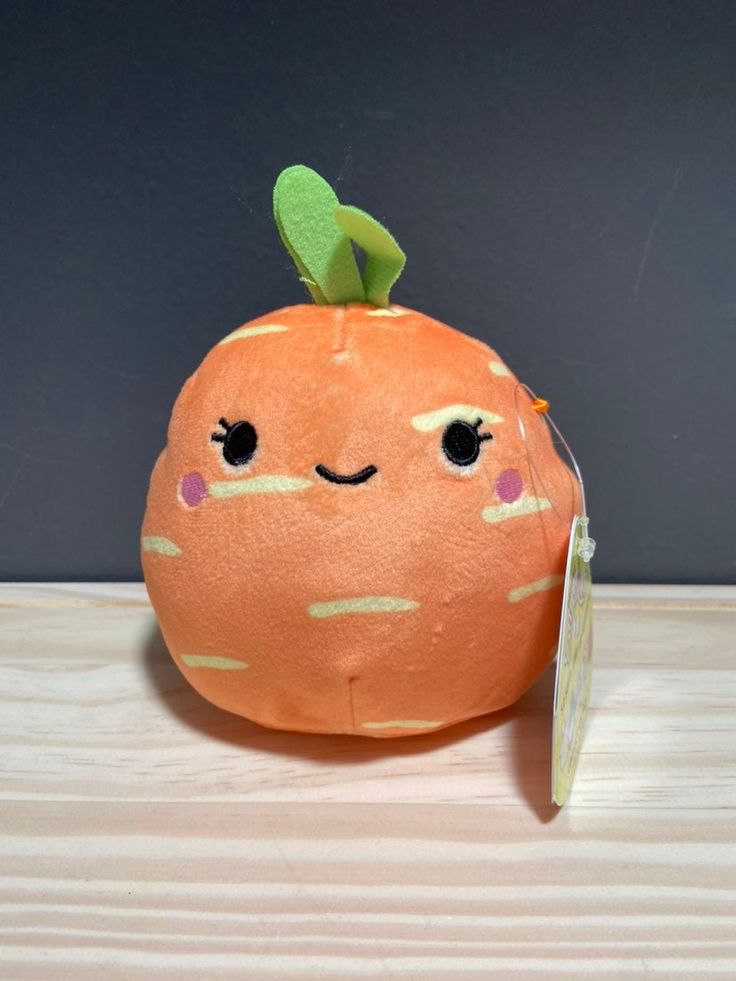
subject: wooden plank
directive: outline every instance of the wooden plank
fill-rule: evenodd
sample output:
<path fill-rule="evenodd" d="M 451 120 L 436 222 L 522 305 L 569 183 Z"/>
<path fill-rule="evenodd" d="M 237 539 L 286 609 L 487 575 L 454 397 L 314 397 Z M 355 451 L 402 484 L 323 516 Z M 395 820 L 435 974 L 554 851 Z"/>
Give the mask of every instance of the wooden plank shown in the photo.
<path fill-rule="evenodd" d="M 551 672 L 511 710 L 432 734 L 391 741 L 272 732 L 211 707 L 185 683 L 165 651 L 140 584 L 0 585 L 0 734 L 4 751 L 0 784 L 0 978 L 198 977 L 421 978 L 687 976 L 736 976 L 736 659 L 736 590 L 728 587 L 598 587 L 596 594 L 596 661 L 589 732 L 570 804 L 560 812 L 549 803 Z"/>

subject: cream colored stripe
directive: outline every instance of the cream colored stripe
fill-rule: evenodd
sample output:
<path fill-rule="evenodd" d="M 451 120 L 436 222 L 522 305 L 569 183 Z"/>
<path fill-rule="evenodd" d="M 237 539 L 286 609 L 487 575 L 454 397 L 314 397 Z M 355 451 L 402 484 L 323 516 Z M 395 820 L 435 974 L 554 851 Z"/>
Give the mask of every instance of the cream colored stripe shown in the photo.
<path fill-rule="evenodd" d="M 360 724 L 363 728 L 376 730 L 378 729 L 393 728 L 416 729 L 435 728 L 445 724 L 440 721 L 431 721 L 415 719 L 398 720 L 382 722 L 368 722 Z"/>
<path fill-rule="evenodd" d="M 559 574 L 550 575 L 512 590 L 508 593 L 508 602 L 515 603 L 521 601 L 528 597 L 540 592 L 552 589 L 562 584 L 564 580 L 564 576 Z"/>
<path fill-rule="evenodd" d="M 175 543 L 166 537 L 158 536 L 144 536 L 142 539 L 142 548 L 144 552 L 152 552 L 173 557 L 180 556 L 183 552 Z"/>
<path fill-rule="evenodd" d="M 535 513 L 551 508 L 551 502 L 545 498 L 538 498 L 533 497 L 522 497 L 513 502 L 485 507 L 482 513 L 483 520 L 489 523 L 498 523 L 513 517 Z"/>
<path fill-rule="evenodd" d="M 507 367 L 500 361 L 491 361 L 488 366 L 491 372 L 496 375 L 502 377 L 510 377 L 511 373 Z"/>
<path fill-rule="evenodd" d="M 413 427 L 422 432 L 429 432 L 444 426 L 456 420 L 461 420 L 474 423 L 480 418 L 485 423 L 498 423 L 503 422 L 503 418 L 495 413 L 475 406 L 463 404 L 452 404 L 431 412 L 414 416 L 411 421 Z"/>
<path fill-rule="evenodd" d="M 205 667 L 220 670 L 244 670 L 250 666 L 244 661 L 226 657 L 213 655 L 204 655 L 182 654 L 181 659 L 188 667 Z"/>
<path fill-rule="evenodd" d="M 219 342 L 219 346 L 227 344 L 237 340 L 260 335 L 285 332 L 289 330 L 287 326 L 279 324 L 262 324 L 254 326 L 238 328 Z"/>
<path fill-rule="evenodd" d="M 311 487 L 312 482 L 304 478 L 298 478 L 280 475 L 262 475 L 241 480 L 214 482 L 209 484 L 208 491 L 215 498 L 227 498 L 247 494 L 270 493 L 280 493 L 298 491 Z"/>
<path fill-rule="evenodd" d="M 395 307 L 383 308 L 380 307 L 373 310 L 365 312 L 367 316 L 378 317 L 400 317 L 405 315 L 406 311 L 400 309 Z"/>
<path fill-rule="evenodd" d="M 366 596 L 353 598 L 313 603 L 308 608 L 309 615 L 316 618 L 325 618 L 337 615 L 355 613 L 388 613 L 414 610 L 419 607 L 419 603 L 398 597 L 384 596 Z"/>

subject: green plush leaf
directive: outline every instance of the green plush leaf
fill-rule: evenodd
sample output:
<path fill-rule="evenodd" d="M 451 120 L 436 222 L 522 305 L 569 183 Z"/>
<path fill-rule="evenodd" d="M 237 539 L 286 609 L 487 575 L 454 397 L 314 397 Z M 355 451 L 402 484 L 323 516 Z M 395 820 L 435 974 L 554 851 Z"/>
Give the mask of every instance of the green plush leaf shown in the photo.
<path fill-rule="evenodd" d="M 302 164 L 285 169 L 277 179 L 273 195 L 274 214 L 279 233 L 299 272 L 300 276 L 317 304 L 337 304 L 365 301 L 365 293 L 350 239 L 335 221 L 335 210 L 340 204 L 330 185 L 314 171 Z"/>
<path fill-rule="evenodd" d="M 406 262 L 406 256 L 396 241 L 386 228 L 365 212 L 352 206 L 339 205 L 334 212 L 336 224 L 366 253 L 366 259 L 363 280 L 367 302 L 382 307 L 388 307 L 390 291 L 400 275 Z"/>

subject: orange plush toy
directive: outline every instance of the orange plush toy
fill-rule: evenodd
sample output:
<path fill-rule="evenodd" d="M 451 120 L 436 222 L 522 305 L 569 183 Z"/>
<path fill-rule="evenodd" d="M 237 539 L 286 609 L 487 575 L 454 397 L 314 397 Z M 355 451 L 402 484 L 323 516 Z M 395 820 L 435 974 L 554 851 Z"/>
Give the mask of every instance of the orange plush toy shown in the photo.
<path fill-rule="evenodd" d="M 186 679 L 212 703 L 273 728 L 390 737 L 429 731 L 505 707 L 523 695 L 554 657 L 570 523 L 579 503 L 577 483 L 558 455 L 540 410 L 493 349 L 423 314 L 389 303 L 389 291 L 403 267 L 404 255 L 388 232 L 362 211 L 340 205 L 329 185 L 307 167 L 284 170 L 273 193 L 278 230 L 316 304 L 286 307 L 243 325 L 216 344 L 182 389 L 172 413 L 167 442 L 152 475 L 142 538 L 142 559 L 148 591 L 170 652 Z M 353 242 L 366 253 L 363 274 L 358 271 Z"/>

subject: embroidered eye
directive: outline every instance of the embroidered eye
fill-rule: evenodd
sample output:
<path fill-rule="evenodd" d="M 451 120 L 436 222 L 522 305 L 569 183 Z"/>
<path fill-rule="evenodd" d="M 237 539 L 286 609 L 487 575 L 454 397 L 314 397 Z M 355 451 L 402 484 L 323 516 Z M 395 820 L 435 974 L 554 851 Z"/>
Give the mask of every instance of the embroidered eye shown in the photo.
<path fill-rule="evenodd" d="M 479 433 L 478 429 L 482 422 L 480 418 L 473 424 L 460 420 L 456 420 L 449 424 L 444 431 L 442 438 L 442 449 L 448 459 L 454 464 L 461 466 L 469 466 L 477 460 L 480 453 L 481 442 L 493 438 L 491 433 Z"/>
<path fill-rule="evenodd" d="M 214 432 L 211 437 L 212 441 L 222 443 L 222 454 L 226 462 L 234 466 L 242 466 L 248 463 L 254 455 L 257 444 L 257 437 L 256 430 L 249 421 L 239 421 L 231 425 L 222 417 L 218 422 L 226 432 Z"/>

